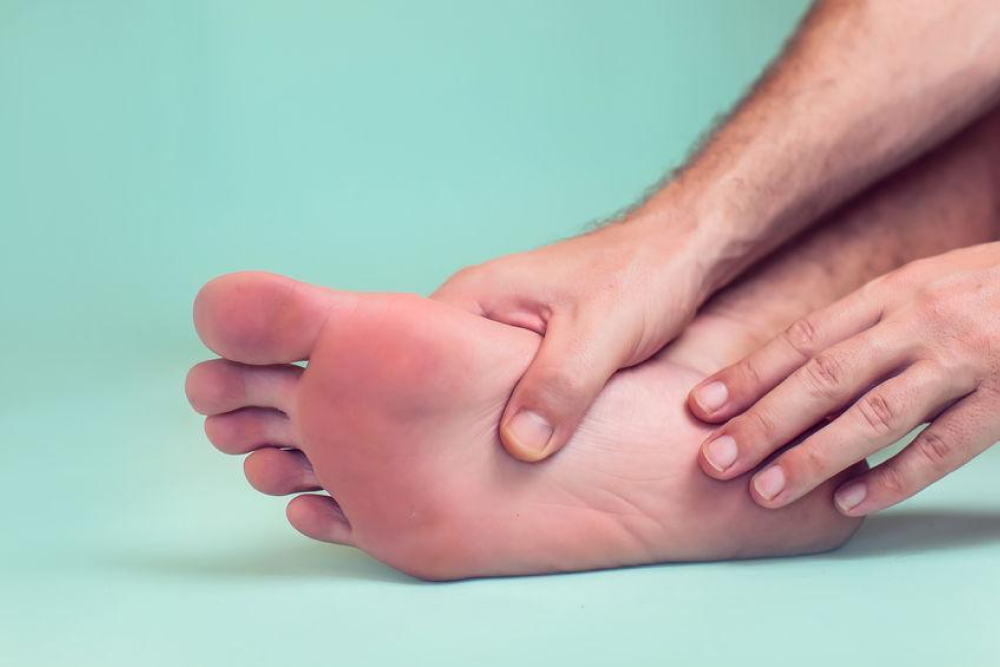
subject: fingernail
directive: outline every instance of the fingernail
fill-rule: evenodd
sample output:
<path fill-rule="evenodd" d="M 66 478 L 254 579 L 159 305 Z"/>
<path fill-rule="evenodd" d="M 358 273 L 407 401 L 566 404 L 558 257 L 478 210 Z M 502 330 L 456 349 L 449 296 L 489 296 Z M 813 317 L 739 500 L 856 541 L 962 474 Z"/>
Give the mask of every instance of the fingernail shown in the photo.
<path fill-rule="evenodd" d="M 707 412 L 713 412 L 723 407 L 728 399 L 728 390 L 725 384 L 718 381 L 714 381 L 695 389 L 695 399 L 699 406 Z"/>
<path fill-rule="evenodd" d="M 709 464 L 718 471 L 722 472 L 731 467 L 738 457 L 738 449 L 735 439 L 729 435 L 723 435 L 704 445 L 704 455 Z"/>
<path fill-rule="evenodd" d="M 835 502 L 842 511 L 846 512 L 858 506 L 867 497 L 867 488 L 865 484 L 859 482 L 844 486 L 835 493 Z"/>
<path fill-rule="evenodd" d="M 714 412 L 723 406 L 729 398 L 729 391 L 724 384 L 716 380 L 694 390 L 694 401 L 695 399 L 704 411 L 708 412 Z"/>
<path fill-rule="evenodd" d="M 546 419 L 540 415 L 529 410 L 522 410 L 515 415 L 508 424 L 508 435 L 512 438 L 525 450 L 537 453 L 543 452 L 547 445 L 553 433 L 553 429 Z"/>
<path fill-rule="evenodd" d="M 775 465 L 759 474 L 754 480 L 754 486 L 758 494 L 766 500 L 771 500 L 781 492 L 785 487 L 786 482 L 784 473 L 780 466 Z"/>

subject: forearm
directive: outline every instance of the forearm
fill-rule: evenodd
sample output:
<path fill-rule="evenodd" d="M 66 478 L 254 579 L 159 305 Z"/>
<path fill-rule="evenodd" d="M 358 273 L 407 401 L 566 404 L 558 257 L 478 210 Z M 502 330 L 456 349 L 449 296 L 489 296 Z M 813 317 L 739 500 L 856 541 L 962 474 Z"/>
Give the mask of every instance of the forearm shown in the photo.
<path fill-rule="evenodd" d="M 764 335 L 773 335 L 796 319 L 837 300 L 875 278 L 917 259 L 1000 238 L 1000 158 L 1000 110 L 993 112 L 949 142 L 831 214 L 814 229 L 753 268 L 744 278 L 719 294 L 705 306 L 704 312 L 726 315 L 749 323 Z"/>
<path fill-rule="evenodd" d="M 953 134 L 982 114 L 997 100 L 1000 89 L 1000 17 L 993 0 L 876 0 L 825 0 L 817 3 L 784 53 L 749 96 L 679 175 L 630 215 L 631 221 L 652 227 L 691 225 L 687 237 L 700 265 L 706 297 L 749 266 L 844 201 Z"/>

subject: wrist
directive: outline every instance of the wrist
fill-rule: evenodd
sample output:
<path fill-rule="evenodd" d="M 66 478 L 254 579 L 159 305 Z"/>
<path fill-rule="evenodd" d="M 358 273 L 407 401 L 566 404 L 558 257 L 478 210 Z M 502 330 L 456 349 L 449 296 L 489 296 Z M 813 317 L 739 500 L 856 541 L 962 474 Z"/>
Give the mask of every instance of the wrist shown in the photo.
<path fill-rule="evenodd" d="M 698 307 L 734 279 L 769 249 L 761 250 L 763 243 L 747 231 L 761 226 L 743 222 L 739 213 L 726 206 L 722 198 L 695 193 L 674 181 L 622 221 L 636 234 L 638 243 L 652 250 L 654 258 L 665 274 L 675 277 L 680 270 L 690 281 Z"/>

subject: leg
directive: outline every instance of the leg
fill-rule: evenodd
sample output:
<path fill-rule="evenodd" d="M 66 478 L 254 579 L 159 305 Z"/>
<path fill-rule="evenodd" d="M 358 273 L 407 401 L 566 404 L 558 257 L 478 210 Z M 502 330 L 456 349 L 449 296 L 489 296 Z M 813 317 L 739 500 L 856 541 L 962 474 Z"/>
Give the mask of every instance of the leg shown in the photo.
<path fill-rule="evenodd" d="M 830 216 L 807 235 L 790 243 L 707 303 L 685 336 L 668 348 L 668 354 L 679 358 L 702 357 L 704 350 L 757 347 L 793 321 L 836 300 L 873 279 L 914 260 L 1000 238 L 1000 142 L 1000 107 L 940 148 L 874 187 Z M 731 339 L 717 320 L 734 322 L 752 334 L 754 340 Z M 717 351 L 701 365 L 710 371 L 717 370 Z M 733 349 L 721 355 L 734 361 L 745 355 Z"/>

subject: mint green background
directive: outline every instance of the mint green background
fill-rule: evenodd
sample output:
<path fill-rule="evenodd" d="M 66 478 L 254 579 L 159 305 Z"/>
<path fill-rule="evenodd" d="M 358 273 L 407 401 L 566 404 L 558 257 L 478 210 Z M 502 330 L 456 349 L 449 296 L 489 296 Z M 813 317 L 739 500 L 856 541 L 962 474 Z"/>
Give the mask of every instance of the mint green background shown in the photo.
<path fill-rule="evenodd" d="M 434 585 L 410 580 L 354 551 L 308 542 L 284 523 L 282 500 L 256 495 L 243 481 L 239 462 L 211 450 L 181 393 L 186 367 L 205 356 L 190 327 L 190 301 L 200 283 L 221 272 L 258 267 L 344 288 L 428 291 L 461 265 L 564 236 L 626 204 L 679 160 L 715 115 L 726 109 L 777 49 L 803 10 L 804 2 L 445 2 L 0 0 L 0 434 L 0 662 L 4 665 L 587 664 L 889 664 L 997 664 L 1000 515 L 995 479 L 1000 459 L 994 451 L 911 502 L 872 520 L 850 546 L 835 554 L 803 559 L 650 567 L 623 571 Z"/>

